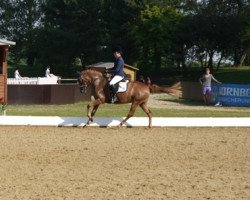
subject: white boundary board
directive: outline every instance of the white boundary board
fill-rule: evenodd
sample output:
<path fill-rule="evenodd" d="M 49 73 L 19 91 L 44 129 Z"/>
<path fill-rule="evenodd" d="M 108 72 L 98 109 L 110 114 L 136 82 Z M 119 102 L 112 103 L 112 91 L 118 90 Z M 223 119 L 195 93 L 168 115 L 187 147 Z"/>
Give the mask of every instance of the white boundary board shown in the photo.
<path fill-rule="evenodd" d="M 155 127 L 250 127 L 250 117 L 239 117 L 229 118 L 219 117 L 215 118 L 203 117 L 157 117 L 153 117 L 152 120 L 152 126 Z M 73 126 L 78 127 L 85 126 L 87 121 L 87 117 L 60 117 L 56 116 L 52 117 L 48 116 L 0 116 L 0 125 L 7 125 L 7 126 L 11 125 L 16 126 Z M 95 117 L 93 123 L 89 126 L 100 127 L 105 127 L 118 126 L 120 122 L 125 118 L 121 117 L 115 117 L 117 118 L 109 117 Z M 144 127 L 148 126 L 148 117 L 132 117 L 126 122 L 124 126 L 129 127 Z"/>

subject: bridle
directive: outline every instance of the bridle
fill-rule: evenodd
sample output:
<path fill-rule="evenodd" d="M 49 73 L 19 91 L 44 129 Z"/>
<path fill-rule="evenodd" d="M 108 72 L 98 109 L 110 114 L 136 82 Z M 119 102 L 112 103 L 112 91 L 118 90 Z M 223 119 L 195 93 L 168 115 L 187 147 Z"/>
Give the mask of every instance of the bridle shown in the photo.
<path fill-rule="evenodd" d="M 78 78 L 79 88 L 80 86 L 80 92 L 86 94 L 87 92 L 88 83 L 85 81 L 84 82 L 81 76 Z"/>
<path fill-rule="evenodd" d="M 92 80 L 85 81 L 87 80 L 84 81 L 81 75 L 80 75 L 78 79 L 78 81 L 80 88 L 80 92 L 86 94 L 87 92 L 87 88 L 90 84 L 91 86 L 91 82 L 96 83 L 94 82 L 100 79 L 98 78 L 97 78 L 91 81 Z"/>

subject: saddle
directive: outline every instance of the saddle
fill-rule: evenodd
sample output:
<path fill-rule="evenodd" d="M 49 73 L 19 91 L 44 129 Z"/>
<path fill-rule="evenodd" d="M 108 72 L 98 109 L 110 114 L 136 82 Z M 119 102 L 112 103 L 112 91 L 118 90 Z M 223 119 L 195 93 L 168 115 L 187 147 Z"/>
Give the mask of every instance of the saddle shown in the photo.
<path fill-rule="evenodd" d="M 128 79 L 123 79 L 123 80 L 117 83 L 116 85 L 118 85 L 118 88 L 117 93 L 121 92 L 125 92 L 127 90 L 127 86 L 129 81 Z"/>
<path fill-rule="evenodd" d="M 128 83 L 130 81 L 126 78 L 128 77 L 124 77 L 124 78 L 114 85 L 110 85 L 109 88 L 109 94 L 110 98 L 109 102 L 112 103 L 116 102 L 117 101 L 117 97 L 116 94 L 122 92 L 126 92 Z M 111 80 L 110 76 L 109 78 L 109 82 Z"/>
<path fill-rule="evenodd" d="M 114 85 L 114 89 L 115 91 L 113 92 L 117 93 L 124 92 L 127 90 L 127 85 L 129 81 L 126 77 L 124 78 L 120 81 Z"/>
<path fill-rule="evenodd" d="M 118 93 L 125 92 L 127 89 L 127 85 L 129 81 L 129 80 L 126 79 L 128 78 L 123 78 L 123 79 L 114 85 L 109 86 L 110 92 L 110 103 L 113 103 L 117 101 L 117 99 L 116 94 Z"/>

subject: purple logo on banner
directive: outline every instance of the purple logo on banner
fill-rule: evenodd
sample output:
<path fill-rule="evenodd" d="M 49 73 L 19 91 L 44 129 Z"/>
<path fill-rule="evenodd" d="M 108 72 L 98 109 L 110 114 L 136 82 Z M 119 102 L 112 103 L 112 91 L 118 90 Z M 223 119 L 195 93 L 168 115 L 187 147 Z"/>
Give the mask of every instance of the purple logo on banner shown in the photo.
<path fill-rule="evenodd" d="M 213 84 L 212 87 L 212 102 L 215 103 L 221 103 L 222 105 L 235 106 L 250 106 L 250 85 L 246 85 L 230 84 Z"/>

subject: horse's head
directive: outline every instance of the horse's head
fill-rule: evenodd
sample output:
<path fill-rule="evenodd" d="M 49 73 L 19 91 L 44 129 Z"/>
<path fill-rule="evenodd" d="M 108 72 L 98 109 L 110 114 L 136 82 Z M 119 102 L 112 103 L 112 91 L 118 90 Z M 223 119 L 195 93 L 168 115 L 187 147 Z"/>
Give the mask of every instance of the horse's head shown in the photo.
<path fill-rule="evenodd" d="M 103 79 L 103 74 L 99 72 L 94 70 L 88 70 L 90 69 L 79 72 L 78 73 L 78 81 L 80 88 L 80 92 L 82 93 L 86 93 L 87 91 L 87 87 L 91 85 L 95 87 L 102 87 L 101 83 Z"/>
<path fill-rule="evenodd" d="M 78 82 L 78 83 L 80 87 L 80 92 L 82 93 L 86 93 L 87 91 L 87 87 L 91 82 L 91 77 L 85 72 L 87 71 L 83 71 L 81 72 L 77 72 L 78 80 L 77 78 Z"/>

